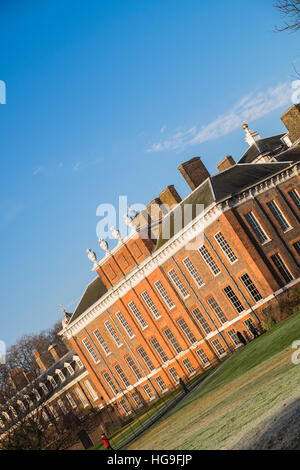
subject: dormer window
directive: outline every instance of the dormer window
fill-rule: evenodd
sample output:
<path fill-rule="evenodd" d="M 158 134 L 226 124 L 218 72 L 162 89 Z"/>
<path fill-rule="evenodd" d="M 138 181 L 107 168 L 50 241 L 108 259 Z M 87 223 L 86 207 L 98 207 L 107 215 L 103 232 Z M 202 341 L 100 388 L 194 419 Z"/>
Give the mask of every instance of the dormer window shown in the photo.
<path fill-rule="evenodd" d="M 11 419 L 8 413 L 7 412 L 3 412 L 2 414 L 8 422 L 11 420 Z"/>
<path fill-rule="evenodd" d="M 16 411 L 13 406 L 9 406 L 9 410 L 10 410 L 14 418 L 17 418 L 18 416 L 16 412 Z"/>
<path fill-rule="evenodd" d="M 73 368 L 70 363 L 64 363 L 64 367 L 66 368 L 68 372 L 71 376 L 74 375 L 75 372 Z"/>
<path fill-rule="evenodd" d="M 60 369 L 56 369 L 55 373 L 56 373 L 61 381 L 62 382 L 64 382 L 66 379 L 65 375 L 63 373 Z"/>
<path fill-rule="evenodd" d="M 76 362 L 78 367 L 80 368 L 78 369 L 83 369 L 84 367 L 83 363 L 82 362 L 79 357 L 80 356 L 75 355 L 74 357 L 73 355 L 73 358 Z"/>
<path fill-rule="evenodd" d="M 55 380 L 52 376 L 48 376 L 47 378 L 52 387 L 55 388 L 57 387 L 57 384 Z"/>
<path fill-rule="evenodd" d="M 34 389 L 32 390 L 35 397 L 38 402 L 41 398 L 41 397 L 37 389 Z"/>
<path fill-rule="evenodd" d="M 24 404 L 21 400 L 18 400 L 17 403 L 21 411 L 22 410 L 24 413 L 26 410 L 26 408 Z"/>
<path fill-rule="evenodd" d="M 29 407 L 33 406 L 33 403 L 30 397 L 28 396 L 30 395 L 24 395 L 24 397 L 27 402 L 29 406 Z"/>
<path fill-rule="evenodd" d="M 44 384 L 46 383 L 39 383 L 39 385 L 45 395 L 47 395 L 49 391 L 46 385 Z"/>

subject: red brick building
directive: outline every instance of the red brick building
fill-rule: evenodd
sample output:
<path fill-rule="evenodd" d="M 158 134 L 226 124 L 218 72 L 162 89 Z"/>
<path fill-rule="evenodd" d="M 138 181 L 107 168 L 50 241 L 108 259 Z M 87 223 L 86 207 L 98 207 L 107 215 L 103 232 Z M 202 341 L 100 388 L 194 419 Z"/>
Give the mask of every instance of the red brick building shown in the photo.
<path fill-rule="evenodd" d="M 61 333 L 71 344 L 87 370 L 97 392 L 105 404 L 117 402 L 126 415 L 143 400 L 149 401 L 159 397 L 176 384 L 179 377 L 191 377 L 214 364 L 240 345 L 236 332 L 251 337 L 252 325 L 259 327 L 266 308 L 276 305 L 285 291 L 299 282 L 300 270 L 300 232 L 299 228 L 300 204 L 300 105 L 293 105 L 281 118 L 287 128 L 287 133 L 266 138 L 262 138 L 245 125 L 246 139 L 250 147 L 236 164 L 231 156 L 225 157 L 218 166 L 219 173 L 211 176 L 198 156 L 180 165 L 179 169 L 193 191 L 182 201 L 173 186 L 166 187 L 144 212 L 127 221 L 133 228 L 132 233 L 122 241 L 115 230 L 118 245 L 110 251 L 103 240 L 100 245 L 106 250 L 105 257 L 99 262 L 90 250 L 89 256 L 98 275 L 87 287 L 79 304 Z M 198 214 L 196 205 L 202 205 L 203 211 Z M 181 228 L 177 220 L 186 221 Z"/>

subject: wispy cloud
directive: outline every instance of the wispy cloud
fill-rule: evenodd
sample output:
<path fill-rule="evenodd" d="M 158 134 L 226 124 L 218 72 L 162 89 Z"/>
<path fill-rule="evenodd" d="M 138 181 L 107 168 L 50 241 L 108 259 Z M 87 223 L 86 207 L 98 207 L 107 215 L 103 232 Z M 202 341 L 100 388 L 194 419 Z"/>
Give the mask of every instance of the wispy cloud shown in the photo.
<path fill-rule="evenodd" d="M 76 171 L 78 170 L 81 164 L 80 160 L 79 162 L 78 162 L 73 166 L 73 170 Z"/>
<path fill-rule="evenodd" d="M 160 141 L 151 145 L 146 152 L 157 152 L 165 150 L 172 150 L 181 149 L 193 145 L 216 139 L 226 135 L 238 128 L 244 122 L 250 123 L 266 115 L 282 106 L 293 103 L 291 101 L 292 90 L 290 82 L 285 82 L 264 91 L 258 91 L 250 93 L 239 100 L 231 109 L 224 113 L 208 124 L 201 127 L 197 126 L 190 127 L 186 130 L 181 130 L 172 134 L 169 138 Z"/>
<path fill-rule="evenodd" d="M 91 166 L 96 165 L 103 162 L 104 161 L 103 158 L 99 158 L 97 159 L 96 159 L 88 161 L 82 161 L 84 162 L 78 161 L 73 167 L 73 171 L 78 171 L 79 167 L 80 169 L 84 169 Z"/>
<path fill-rule="evenodd" d="M 33 175 L 35 176 L 41 173 L 42 171 L 43 173 L 44 167 L 42 166 L 40 166 L 33 171 Z"/>

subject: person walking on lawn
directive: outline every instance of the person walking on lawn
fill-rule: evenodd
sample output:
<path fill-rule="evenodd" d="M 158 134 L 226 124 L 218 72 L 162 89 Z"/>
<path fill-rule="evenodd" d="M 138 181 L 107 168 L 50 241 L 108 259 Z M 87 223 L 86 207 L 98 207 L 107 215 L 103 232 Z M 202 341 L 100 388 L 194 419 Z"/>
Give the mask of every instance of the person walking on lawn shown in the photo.
<path fill-rule="evenodd" d="M 189 390 L 182 379 L 181 377 L 179 380 L 179 383 L 181 387 L 185 394 L 186 394 L 190 391 Z"/>
<path fill-rule="evenodd" d="M 114 450 L 111 446 L 109 440 L 105 434 L 104 433 L 101 435 L 101 439 L 107 451 L 108 450 Z"/>

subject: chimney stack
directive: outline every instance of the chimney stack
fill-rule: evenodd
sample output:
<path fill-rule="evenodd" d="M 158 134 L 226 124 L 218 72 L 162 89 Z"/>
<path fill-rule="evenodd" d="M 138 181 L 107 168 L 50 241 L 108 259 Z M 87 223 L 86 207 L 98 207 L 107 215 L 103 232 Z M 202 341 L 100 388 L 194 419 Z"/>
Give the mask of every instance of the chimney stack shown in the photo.
<path fill-rule="evenodd" d="M 55 362 L 59 360 L 61 356 L 61 352 L 59 346 L 57 344 L 53 344 L 49 346 L 48 350 L 52 356 Z"/>
<path fill-rule="evenodd" d="M 17 368 L 16 367 L 13 371 L 9 372 L 9 380 L 11 384 L 16 391 L 16 392 L 20 391 L 27 386 L 30 382 L 30 380 L 27 375 L 25 371 L 21 371 Z"/>
<path fill-rule="evenodd" d="M 235 165 L 235 162 L 232 156 L 230 155 L 229 155 L 224 158 L 217 164 L 217 169 L 218 167 L 219 172 L 221 172 L 234 165 Z"/>
<path fill-rule="evenodd" d="M 288 137 L 290 141 L 292 144 L 296 142 L 300 137 L 300 105 L 299 103 L 291 106 L 288 110 L 283 113 L 280 119 L 288 130 Z"/>
<path fill-rule="evenodd" d="M 170 209 L 175 206 L 179 203 L 181 202 L 181 198 L 175 188 L 174 185 L 168 185 L 159 195 L 159 199 L 163 205 L 167 206 L 169 210 Z"/>
<path fill-rule="evenodd" d="M 194 157 L 188 161 L 181 164 L 178 169 L 181 173 L 192 190 L 196 188 L 208 178 L 210 177 L 210 174 L 202 162 L 200 157 Z"/>
<path fill-rule="evenodd" d="M 53 361 L 50 357 L 50 354 L 49 356 L 45 354 L 41 355 L 37 350 L 35 352 L 34 350 L 35 359 L 38 366 L 42 372 L 46 371 L 53 363 Z"/>

